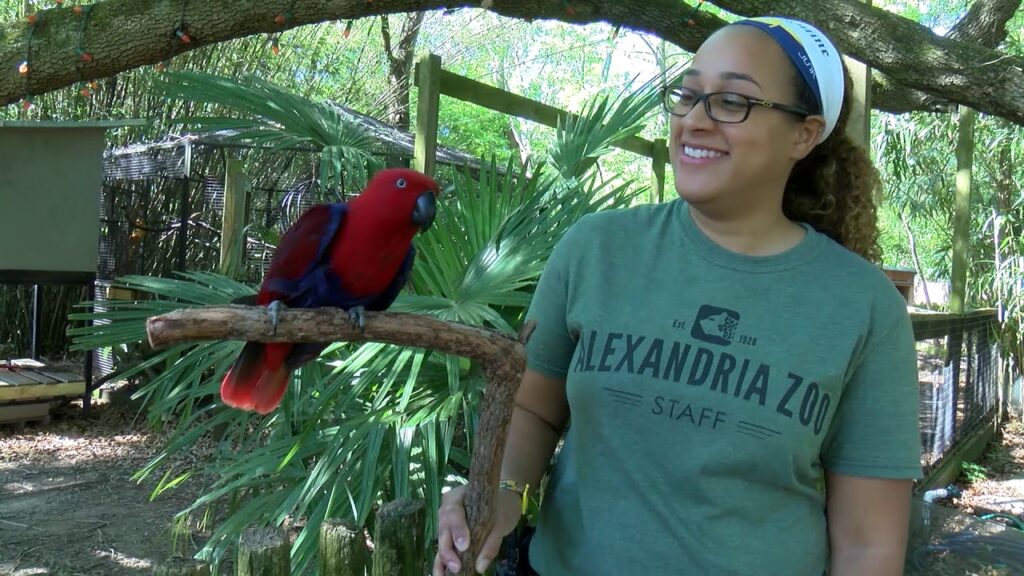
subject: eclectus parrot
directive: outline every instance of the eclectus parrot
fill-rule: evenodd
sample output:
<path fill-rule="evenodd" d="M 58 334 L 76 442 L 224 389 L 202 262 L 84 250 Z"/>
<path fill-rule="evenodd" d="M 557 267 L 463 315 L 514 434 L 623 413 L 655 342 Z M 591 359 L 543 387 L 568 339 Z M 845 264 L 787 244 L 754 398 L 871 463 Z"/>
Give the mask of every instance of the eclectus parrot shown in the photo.
<path fill-rule="evenodd" d="M 269 307 L 275 330 L 279 311 L 283 306 L 300 308 L 339 307 L 347 310 L 354 324 L 363 328 L 363 310 L 383 311 L 390 306 L 408 280 L 415 256 L 412 240 L 416 233 L 427 230 L 433 222 L 439 188 L 433 179 L 417 171 L 398 168 L 378 171 L 358 196 L 344 203 L 319 204 L 308 209 L 283 235 L 256 299 L 256 304 Z M 248 342 L 221 383 L 221 399 L 231 407 L 267 414 L 280 404 L 292 371 L 315 358 L 327 347 L 326 343 L 274 343 Z"/>

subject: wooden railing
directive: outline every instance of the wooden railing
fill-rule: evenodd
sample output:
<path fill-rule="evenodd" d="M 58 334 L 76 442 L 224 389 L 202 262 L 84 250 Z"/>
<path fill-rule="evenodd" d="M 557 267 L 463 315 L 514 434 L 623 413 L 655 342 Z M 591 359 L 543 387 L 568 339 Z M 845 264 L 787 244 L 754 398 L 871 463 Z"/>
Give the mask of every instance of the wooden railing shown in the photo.
<path fill-rule="evenodd" d="M 435 54 L 427 54 L 418 62 L 414 71 L 418 92 L 418 104 L 413 163 L 414 168 L 428 174 L 434 174 L 437 142 L 438 116 L 441 94 L 475 104 L 485 108 L 555 128 L 566 119 L 577 116 L 569 112 L 442 69 L 441 57 Z M 636 136 L 628 136 L 613 143 L 612 146 L 652 159 L 651 201 L 661 202 L 664 198 L 666 165 L 669 160 L 667 142 L 663 137 L 652 141 Z"/>

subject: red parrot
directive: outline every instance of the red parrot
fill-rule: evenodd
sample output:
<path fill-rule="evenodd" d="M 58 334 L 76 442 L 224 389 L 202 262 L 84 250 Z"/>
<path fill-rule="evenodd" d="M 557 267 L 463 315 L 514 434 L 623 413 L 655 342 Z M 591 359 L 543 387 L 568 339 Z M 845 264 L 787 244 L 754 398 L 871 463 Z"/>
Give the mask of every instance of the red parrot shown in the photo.
<path fill-rule="evenodd" d="M 301 308 L 338 307 L 347 310 L 354 324 L 363 328 L 363 310 L 383 311 L 391 305 L 408 279 L 416 255 L 412 240 L 416 233 L 429 229 L 434 219 L 439 188 L 434 179 L 414 170 L 398 168 L 378 171 L 359 195 L 347 202 L 316 205 L 305 211 L 283 236 L 256 299 L 256 304 L 269 307 L 275 329 L 279 310 L 284 306 Z M 326 343 L 274 343 L 246 342 L 239 356 L 222 381 L 221 398 L 227 405 L 264 414 L 271 412 L 280 404 L 292 371 L 315 358 L 327 347 Z"/>

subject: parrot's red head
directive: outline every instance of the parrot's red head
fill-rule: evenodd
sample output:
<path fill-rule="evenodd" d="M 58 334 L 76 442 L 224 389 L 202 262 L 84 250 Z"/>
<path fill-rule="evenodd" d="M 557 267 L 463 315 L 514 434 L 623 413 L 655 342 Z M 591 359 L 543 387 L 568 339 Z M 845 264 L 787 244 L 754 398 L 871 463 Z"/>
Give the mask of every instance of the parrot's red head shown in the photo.
<path fill-rule="evenodd" d="M 369 217 L 367 221 L 371 220 L 382 226 L 402 228 L 408 226 L 424 232 L 433 224 L 436 211 L 436 199 L 442 193 L 435 179 L 415 170 L 404 168 L 390 168 L 379 171 L 371 178 L 363 192 L 349 202 L 353 213 L 360 212 Z"/>

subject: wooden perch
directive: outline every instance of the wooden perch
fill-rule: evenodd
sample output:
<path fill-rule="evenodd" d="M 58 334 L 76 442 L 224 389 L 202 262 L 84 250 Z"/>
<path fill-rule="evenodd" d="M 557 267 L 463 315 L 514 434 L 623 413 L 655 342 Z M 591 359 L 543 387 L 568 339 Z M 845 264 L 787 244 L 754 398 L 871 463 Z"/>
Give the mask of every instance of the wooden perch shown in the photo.
<path fill-rule="evenodd" d="M 367 312 L 364 333 L 353 327 L 346 312 L 337 308 L 300 309 L 292 308 L 282 310 L 275 333 L 267 310 L 262 307 L 230 305 L 229 306 L 183 309 L 150 318 L 147 322 L 147 331 L 150 344 L 155 350 L 190 341 L 213 340 L 239 340 L 273 342 L 355 342 L 370 341 L 422 348 L 469 358 L 479 362 L 488 383 L 479 408 L 479 425 L 474 444 L 465 507 L 471 535 L 471 547 L 461 555 L 464 575 L 474 574 L 475 559 L 492 523 L 494 502 L 514 399 L 525 367 L 525 346 L 533 327 L 532 322 L 527 324 L 517 339 L 495 331 L 413 314 L 390 312 Z"/>

